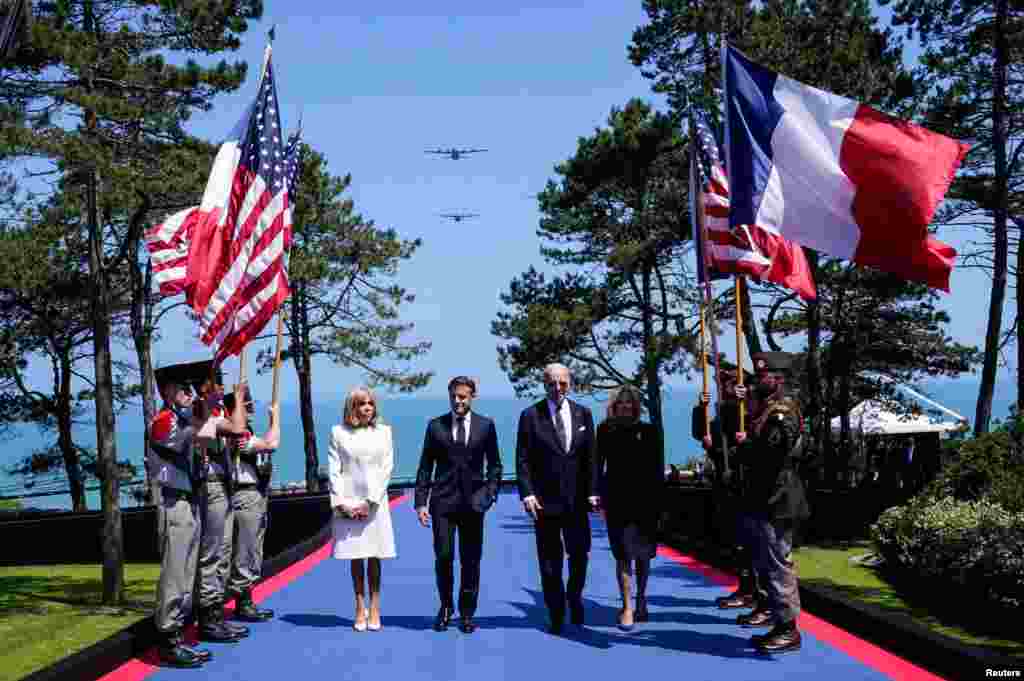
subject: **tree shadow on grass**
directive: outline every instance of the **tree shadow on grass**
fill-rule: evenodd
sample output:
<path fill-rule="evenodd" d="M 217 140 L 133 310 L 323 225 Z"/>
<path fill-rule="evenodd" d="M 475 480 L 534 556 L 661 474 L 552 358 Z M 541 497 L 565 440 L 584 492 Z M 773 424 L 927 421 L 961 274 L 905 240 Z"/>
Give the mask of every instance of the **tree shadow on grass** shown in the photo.
<path fill-rule="evenodd" d="M 73 607 L 81 616 L 120 616 L 136 615 L 143 616 L 153 611 L 153 597 L 143 598 L 129 594 L 121 604 L 110 606 L 102 605 L 102 579 L 86 579 L 63 576 L 39 575 L 0 575 L 0 619 L 17 615 L 47 615 L 50 611 L 49 605 Z"/>
<path fill-rule="evenodd" d="M 1007 622 L 1013 622 L 1019 615 L 1018 610 L 991 602 L 967 589 L 958 591 L 947 584 L 943 586 L 919 580 L 914 584 L 906 578 L 888 576 L 882 571 L 876 571 L 877 575 L 891 585 L 891 588 L 836 584 L 826 579 L 801 579 L 804 585 L 815 587 L 830 597 L 863 606 L 894 623 L 903 623 L 934 630 L 938 627 L 948 628 L 937 633 L 957 639 L 949 629 L 958 629 L 971 636 L 992 639 L 987 641 L 962 641 L 968 645 L 975 645 L 1004 654 L 1024 658 L 1024 634 L 1019 629 L 1006 626 Z"/>

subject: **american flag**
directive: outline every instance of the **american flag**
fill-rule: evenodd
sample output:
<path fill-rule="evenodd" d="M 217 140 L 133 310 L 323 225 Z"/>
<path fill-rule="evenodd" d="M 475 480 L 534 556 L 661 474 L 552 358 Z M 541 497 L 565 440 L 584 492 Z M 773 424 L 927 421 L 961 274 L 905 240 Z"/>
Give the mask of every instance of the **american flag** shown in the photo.
<path fill-rule="evenodd" d="M 790 288 L 806 299 L 815 299 L 816 291 L 808 263 L 801 247 L 785 239 L 775 230 L 757 225 L 743 225 L 734 230 L 729 227 L 729 183 L 721 159 L 718 142 L 710 127 L 698 112 L 691 120 L 696 152 L 690 173 L 695 173 L 699 188 L 696 195 L 703 208 L 705 233 L 696 234 L 698 265 L 698 277 L 701 282 L 733 274 L 746 275 L 758 280 L 769 281 Z"/>
<path fill-rule="evenodd" d="M 269 46 L 257 96 L 218 153 L 200 206 L 176 213 L 145 235 L 161 292 L 172 295 L 184 290 L 188 304 L 199 318 L 202 342 L 215 348 L 217 362 L 240 352 L 247 342 L 258 335 L 289 293 L 286 262 L 292 232 L 290 190 L 299 172 L 301 130 L 284 144 L 270 50 Z"/>

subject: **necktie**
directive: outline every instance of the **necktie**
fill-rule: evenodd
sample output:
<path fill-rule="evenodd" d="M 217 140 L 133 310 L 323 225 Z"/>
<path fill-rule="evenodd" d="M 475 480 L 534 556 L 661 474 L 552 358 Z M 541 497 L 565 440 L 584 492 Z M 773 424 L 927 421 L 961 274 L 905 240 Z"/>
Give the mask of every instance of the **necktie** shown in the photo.
<path fill-rule="evenodd" d="M 565 423 L 562 414 L 561 407 L 557 405 L 555 412 L 555 421 L 557 434 L 560 442 L 565 450 L 566 452 L 569 449 Z"/>
<path fill-rule="evenodd" d="M 456 432 L 456 442 L 459 444 L 465 444 L 465 417 L 461 416 L 456 418 L 457 423 Z"/>

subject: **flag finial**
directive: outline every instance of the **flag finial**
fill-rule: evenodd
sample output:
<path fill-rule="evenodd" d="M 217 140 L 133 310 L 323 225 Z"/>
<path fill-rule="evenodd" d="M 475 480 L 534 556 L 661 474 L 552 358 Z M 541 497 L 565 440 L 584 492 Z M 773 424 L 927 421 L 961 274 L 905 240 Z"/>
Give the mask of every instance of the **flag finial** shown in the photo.
<path fill-rule="evenodd" d="M 276 24 L 272 24 L 267 34 L 268 36 L 268 42 L 272 43 L 274 41 L 275 37 Z"/>

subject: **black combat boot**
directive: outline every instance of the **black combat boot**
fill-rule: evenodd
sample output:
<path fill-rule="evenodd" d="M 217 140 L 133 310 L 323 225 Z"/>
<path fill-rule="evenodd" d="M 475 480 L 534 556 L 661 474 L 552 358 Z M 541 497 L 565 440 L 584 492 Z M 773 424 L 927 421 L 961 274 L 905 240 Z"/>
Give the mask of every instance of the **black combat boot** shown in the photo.
<path fill-rule="evenodd" d="M 202 666 L 205 661 L 197 652 L 184 645 L 182 639 L 180 631 L 162 633 L 157 647 L 158 653 L 158 659 L 161 666 L 180 668 L 194 668 Z"/>
<path fill-rule="evenodd" d="M 737 616 L 737 624 L 748 627 L 771 626 L 773 623 L 773 616 L 769 610 L 759 607 L 750 613 Z"/>
<path fill-rule="evenodd" d="M 203 606 L 199 611 L 198 637 L 201 641 L 223 643 L 236 643 L 243 637 L 224 626 L 223 607 L 218 603 L 211 606 Z"/>
<path fill-rule="evenodd" d="M 273 610 L 266 610 L 258 608 L 253 600 L 251 589 L 247 589 L 236 595 L 236 603 L 235 618 L 241 621 L 252 622 L 262 622 L 273 618 L 274 614 Z"/>
<path fill-rule="evenodd" d="M 244 638 L 249 636 L 251 632 L 249 627 L 240 624 L 224 618 L 223 622 L 223 626 L 228 630 L 233 632 L 241 638 Z"/>
<path fill-rule="evenodd" d="M 730 594 L 716 599 L 716 604 L 719 608 L 723 609 L 746 608 L 755 606 L 755 598 L 754 577 L 752 571 L 748 569 L 741 569 L 739 572 L 739 584 L 737 590 Z"/>
<path fill-rule="evenodd" d="M 780 653 L 800 650 L 802 639 L 795 621 L 777 625 L 763 637 L 759 637 L 753 642 L 758 651 L 766 653 Z"/>

